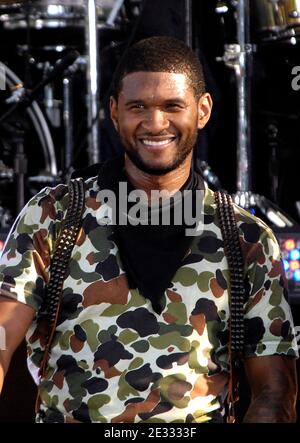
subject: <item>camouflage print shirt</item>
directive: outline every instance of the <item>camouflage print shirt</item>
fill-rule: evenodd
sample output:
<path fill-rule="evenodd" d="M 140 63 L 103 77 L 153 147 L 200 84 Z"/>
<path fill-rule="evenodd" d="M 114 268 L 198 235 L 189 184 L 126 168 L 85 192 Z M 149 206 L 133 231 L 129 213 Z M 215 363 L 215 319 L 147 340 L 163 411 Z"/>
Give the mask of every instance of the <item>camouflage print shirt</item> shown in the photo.
<path fill-rule="evenodd" d="M 149 300 L 136 290 L 130 290 L 117 247 L 112 238 L 113 226 L 107 224 L 108 205 L 99 203 L 99 189 L 96 177 L 87 180 L 86 203 L 82 228 L 73 252 L 63 290 L 62 309 L 45 378 L 39 383 L 42 402 L 37 420 L 41 422 L 59 422 L 77 420 L 83 422 L 144 422 L 191 423 L 212 421 L 220 412 L 228 378 L 228 296 L 229 274 L 227 259 L 224 255 L 222 238 L 216 214 L 213 192 L 206 188 L 204 212 L 205 230 L 194 238 L 190 250 L 172 279 L 172 284 L 165 292 L 165 307 L 161 314 L 155 313 Z M 278 354 L 298 356 L 290 310 L 285 297 L 284 283 L 279 247 L 270 229 L 261 221 L 240 208 L 235 207 L 248 278 L 247 299 L 245 303 L 245 322 L 246 332 L 244 358 Z M 66 187 L 62 185 L 55 188 L 46 188 L 34 197 L 22 211 L 10 234 L 1 260 L 0 271 L 1 294 L 31 306 L 38 313 L 43 301 L 45 285 L 49 278 L 50 257 L 67 207 Z M 42 358 L 45 342 L 37 315 L 27 334 L 28 352 L 32 367 L 37 368 Z"/>

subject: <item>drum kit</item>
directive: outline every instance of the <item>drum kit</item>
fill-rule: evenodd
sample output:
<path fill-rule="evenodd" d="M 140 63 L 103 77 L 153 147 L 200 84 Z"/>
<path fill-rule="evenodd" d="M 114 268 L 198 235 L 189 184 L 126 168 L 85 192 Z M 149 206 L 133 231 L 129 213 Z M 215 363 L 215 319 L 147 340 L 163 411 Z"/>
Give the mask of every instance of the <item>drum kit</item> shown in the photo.
<path fill-rule="evenodd" d="M 103 116 L 102 89 L 103 77 L 108 77 L 101 58 L 106 48 L 114 49 L 128 40 L 128 29 L 132 28 L 131 20 L 136 19 L 142 8 L 142 0 L 0 0 L 0 229 L 10 225 L 17 212 L 23 205 L 25 200 L 46 184 L 54 184 L 68 179 L 76 157 L 80 164 L 92 164 L 102 159 L 101 135 L 99 125 Z M 297 46 L 300 36 L 300 0 L 215 0 L 215 10 L 222 20 L 232 13 L 236 24 L 236 43 L 224 45 L 223 63 L 234 70 L 237 88 L 238 129 L 237 134 L 237 188 L 236 201 L 245 207 L 256 205 L 269 209 L 271 205 L 262 198 L 251 192 L 251 155 L 249 83 L 252 60 L 257 47 L 282 45 Z M 192 1 L 188 1 L 188 8 L 192 7 Z M 193 16 L 189 13 L 189 20 L 193 22 Z M 114 72 L 110 65 L 107 72 Z M 108 62 L 112 59 L 109 51 Z M 17 199 L 12 197 L 17 191 Z"/>
<path fill-rule="evenodd" d="M 252 6 L 253 7 L 252 12 L 254 19 L 254 26 L 258 35 L 259 35 L 262 40 L 268 40 L 275 41 L 281 39 L 287 39 L 292 37 L 299 36 L 300 30 L 300 0 L 251 0 Z"/>
<path fill-rule="evenodd" d="M 228 11 L 228 4 L 234 7 L 236 28 L 236 42 L 224 45 L 224 55 L 218 59 L 223 61 L 227 67 L 233 69 L 235 76 L 237 103 L 237 173 L 236 192 L 233 197 L 236 203 L 263 219 L 275 229 L 290 229 L 298 223 L 269 199 L 253 192 L 252 187 L 253 171 L 251 163 L 253 156 L 252 130 L 254 104 L 256 100 L 253 84 L 255 76 L 254 66 L 258 63 L 261 53 L 266 63 L 268 56 L 283 64 L 291 73 L 292 69 L 293 57 L 289 56 L 294 50 L 300 50 L 298 46 L 300 34 L 300 0 L 235 0 L 227 2 L 218 2 L 216 10 L 221 15 Z M 268 126 L 270 146 L 272 146 L 273 165 L 278 161 L 276 149 L 278 139 L 277 135 L 278 127 L 272 122 L 277 119 L 288 119 L 292 106 L 291 102 L 286 100 L 285 112 L 276 113 L 276 108 L 268 112 L 271 122 Z M 273 84 L 273 77 L 277 77 L 276 90 L 277 103 L 282 106 L 279 89 L 291 91 L 291 81 L 288 75 L 284 79 L 277 78 L 278 72 L 274 69 L 269 78 L 264 78 L 266 83 Z M 278 174 L 271 174 L 271 196 L 273 200 L 277 201 L 278 183 Z M 271 90 L 267 87 L 270 97 L 264 96 L 265 102 L 273 100 L 275 88 Z M 263 174 L 267 175 L 268 170 L 264 165 Z M 266 103 L 260 103 L 261 108 L 269 105 Z M 260 114 L 264 114 L 264 109 L 259 109 Z M 268 67 L 264 66 L 265 71 L 268 71 Z M 281 88 L 277 87 L 281 81 Z M 262 159 L 258 157 L 258 162 Z"/>
<path fill-rule="evenodd" d="M 125 33 L 128 20 L 128 8 L 138 9 L 140 2 L 119 0 L 0 0 L 0 212 L 0 229 L 10 225 L 13 219 L 29 197 L 45 185 L 66 181 L 72 171 L 73 161 L 76 154 L 76 138 L 84 139 L 86 149 L 81 149 L 84 163 L 91 164 L 100 161 L 99 115 L 101 110 L 99 103 L 99 90 L 101 61 L 98 57 L 107 46 L 112 47 L 117 46 L 120 40 L 120 34 Z"/>

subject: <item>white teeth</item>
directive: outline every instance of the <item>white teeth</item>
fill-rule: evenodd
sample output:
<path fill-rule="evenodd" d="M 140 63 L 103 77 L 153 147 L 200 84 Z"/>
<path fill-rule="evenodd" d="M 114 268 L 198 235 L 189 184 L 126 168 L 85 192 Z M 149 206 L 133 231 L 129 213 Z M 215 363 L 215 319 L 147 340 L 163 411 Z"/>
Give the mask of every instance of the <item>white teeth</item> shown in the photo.
<path fill-rule="evenodd" d="M 151 146 L 162 146 L 167 144 L 171 142 L 173 140 L 171 139 L 164 140 L 160 141 L 157 141 L 145 139 L 143 139 L 142 142 L 143 144 Z"/>

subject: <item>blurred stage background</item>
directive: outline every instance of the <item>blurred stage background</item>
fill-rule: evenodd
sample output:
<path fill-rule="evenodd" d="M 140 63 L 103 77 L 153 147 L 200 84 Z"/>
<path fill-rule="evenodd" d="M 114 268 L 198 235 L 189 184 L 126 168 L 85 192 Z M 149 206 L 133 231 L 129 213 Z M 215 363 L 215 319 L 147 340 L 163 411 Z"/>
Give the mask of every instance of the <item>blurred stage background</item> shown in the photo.
<path fill-rule="evenodd" d="M 47 79 L 56 63 L 75 49 L 80 56 L 68 70 L 57 75 L 40 89 L 34 101 L 25 112 L 20 106 L 0 124 L 0 252 L 21 200 L 25 201 L 46 185 L 52 185 L 68 179 L 72 170 L 92 163 L 91 133 L 88 106 L 86 18 L 88 0 L 22 0 L 0 0 L 0 63 L 5 66 L 6 78 L 2 89 L 0 77 L 0 118 L 17 103 L 24 89 L 28 91 Z M 99 47 L 99 101 L 97 110 L 99 130 L 99 160 L 103 161 L 123 152 L 108 116 L 108 102 L 113 72 L 128 47 L 134 42 L 153 35 L 167 35 L 181 38 L 192 46 L 202 61 L 207 81 L 207 90 L 211 93 L 214 103 L 212 118 L 207 128 L 199 135 L 194 159 L 196 167 L 205 175 L 211 187 L 221 187 L 232 193 L 237 192 L 237 127 L 238 117 L 236 76 L 223 59 L 226 45 L 237 43 L 236 1 L 196 0 L 97 0 L 97 39 Z M 274 203 L 271 210 L 286 214 L 291 223 L 283 228 L 266 220 L 274 229 L 280 242 L 290 288 L 290 301 L 296 325 L 300 325 L 300 191 L 299 183 L 300 127 L 300 92 L 292 88 L 293 68 L 300 65 L 300 2 L 287 0 L 250 0 L 250 16 L 249 39 L 252 51 L 251 84 L 249 92 L 251 132 L 251 168 L 249 172 L 250 190 Z M 16 354 L 0 402 L 0 421 L 32 421 L 35 395 L 33 382 L 26 373 L 24 362 L 25 350 L 23 345 Z M 238 411 L 241 417 L 246 407 L 249 396 L 247 385 L 243 384 L 244 399 Z M 251 211 L 264 218 L 259 208 L 252 207 Z M 20 139 L 24 150 L 20 150 Z"/>

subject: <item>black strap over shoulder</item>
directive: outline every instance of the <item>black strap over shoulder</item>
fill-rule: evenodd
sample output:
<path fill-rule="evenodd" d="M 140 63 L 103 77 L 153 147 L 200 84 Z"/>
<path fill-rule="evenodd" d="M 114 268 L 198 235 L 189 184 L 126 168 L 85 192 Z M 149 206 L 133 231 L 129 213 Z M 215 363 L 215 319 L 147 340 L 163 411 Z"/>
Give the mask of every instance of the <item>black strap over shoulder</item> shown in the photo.
<path fill-rule="evenodd" d="M 69 200 L 67 212 L 57 241 L 52 259 L 50 271 L 50 279 L 47 286 L 46 297 L 46 305 L 51 327 L 52 327 L 56 316 L 57 307 L 71 254 L 75 244 L 81 225 L 83 209 L 84 209 L 84 180 L 80 178 L 70 180 L 69 185 Z"/>
<path fill-rule="evenodd" d="M 40 369 L 40 374 L 43 375 L 49 357 L 49 353 L 57 324 L 59 314 L 62 289 L 71 255 L 73 249 L 81 226 L 85 200 L 85 181 L 81 178 L 71 179 L 68 186 L 69 200 L 66 215 L 63 221 L 59 236 L 56 243 L 55 248 L 50 267 L 50 279 L 46 288 L 46 308 L 49 325 L 49 334 L 43 360 Z"/>
<path fill-rule="evenodd" d="M 237 369 L 243 354 L 244 342 L 244 303 L 245 297 L 244 274 L 244 262 L 234 210 L 232 199 L 230 195 L 216 190 L 214 194 L 224 245 L 224 251 L 227 258 L 230 272 L 230 295 L 229 306 L 230 310 L 229 325 L 229 364 L 230 376 L 228 397 L 229 411 L 227 422 L 235 422 L 234 404 L 238 399 L 238 384 Z"/>
<path fill-rule="evenodd" d="M 230 271 L 230 301 L 231 323 L 231 348 L 232 352 L 241 353 L 243 352 L 244 342 L 244 300 L 245 296 L 244 279 L 244 262 L 239 237 L 231 196 L 222 192 L 218 191 L 215 194 L 215 200 L 217 205 L 221 231 L 222 233 L 224 244 L 224 250 L 227 257 Z"/>

